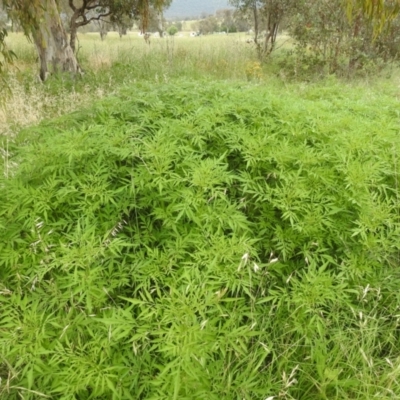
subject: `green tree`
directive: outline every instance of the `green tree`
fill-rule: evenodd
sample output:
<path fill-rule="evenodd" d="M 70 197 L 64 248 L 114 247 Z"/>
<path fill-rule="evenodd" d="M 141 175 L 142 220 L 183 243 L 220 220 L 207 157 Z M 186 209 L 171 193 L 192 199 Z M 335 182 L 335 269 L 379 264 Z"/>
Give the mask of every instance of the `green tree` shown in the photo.
<path fill-rule="evenodd" d="M 5 39 L 7 35 L 7 31 L 6 28 L 0 28 L 0 53 L 3 57 L 3 61 L 1 58 L 0 61 L 0 73 L 4 71 L 8 65 L 12 64 L 15 57 L 15 53 L 8 48 L 5 42 Z M 3 84 L 4 82 L 5 81 L 1 80 L 1 74 L 0 77 L 0 84 Z"/>
<path fill-rule="evenodd" d="M 355 71 L 382 61 L 388 61 L 398 58 L 398 47 L 397 42 L 400 20 L 393 14 L 385 19 L 384 25 L 380 26 L 381 20 L 374 20 L 363 8 L 353 9 L 350 18 L 346 18 L 346 9 L 343 5 L 343 0 L 320 0 L 316 2 L 312 0 L 297 3 L 296 12 L 292 17 L 288 29 L 290 34 L 296 41 L 296 53 L 303 66 L 322 72 L 334 73 L 338 72 L 351 74 Z"/>
<path fill-rule="evenodd" d="M 252 25 L 252 20 L 253 19 L 249 18 L 249 13 L 245 12 L 242 12 L 239 8 L 234 11 L 233 17 L 234 25 L 238 32 L 246 32 L 252 29 L 253 23 Z"/>
<path fill-rule="evenodd" d="M 127 34 L 128 29 L 131 29 L 134 21 L 128 16 L 122 16 L 122 18 L 121 18 L 113 24 L 113 28 L 119 33 L 120 38 L 125 35 Z"/>
<path fill-rule="evenodd" d="M 325 1 L 308 0 L 230 0 L 230 3 L 244 14 L 252 15 L 255 36 L 254 40 L 256 45 L 259 56 L 263 59 L 272 52 L 275 47 L 278 30 L 284 18 L 290 18 L 294 16 L 299 16 L 304 19 L 307 14 L 314 13 L 318 9 L 325 6 Z M 338 0 L 326 5 L 329 7 L 335 5 L 334 15 L 340 12 L 342 20 L 340 24 L 349 24 L 354 27 L 357 35 L 358 29 L 361 19 L 369 22 L 376 37 L 399 13 L 400 9 L 400 0 Z"/>
<path fill-rule="evenodd" d="M 4 9 L 1 8 L 1 0 L 0 2 L 0 28 L 2 29 L 6 27 L 9 21 L 9 18 L 7 14 Z"/>
<path fill-rule="evenodd" d="M 140 20 L 142 31 L 147 27 L 149 12 L 150 7 L 161 8 L 166 4 L 170 4 L 168 0 L 84 0 L 78 5 L 72 0 L 68 0 L 68 4 L 73 10 L 70 29 L 71 36 L 69 41 L 60 16 L 60 0 L 3 0 L 3 6 L 10 17 L 20 23 L 26 35 L 32 38 L 38 53 L 40 64 L 40 78 L 44 81 L 51 72 L 68 72 L 77 75 L 81 70 L 75 52 L 76 32 L 79 27 L 87 24 L 92 20 L 98 20 L 109 15 L 111 20 L 116 20 L 124 14 Z M 4 38 L 0 36 L 0 50 L 2 54 L 7 54 L 4 45 Z"/>
<path fill-rule="evenodd" d="M 400 0 L 343 0 L 345 6 L 347 10 L 347 15 L 350 21 L 361 12 L 367 17 L 374 22 L 375 33 L 382 30 L 387 22 L 394 19 L 399 13 L 400 9 Z"/>
<path fill-rule="evenodd" d="M 99 32 L 101 40 L 103 41 L 106 37 L 109 31 L 112 27 L 112 26 L 109 15 L 106 17 L 105 17 L 95 21 L 95 22 L 98 27 Z"/>
<path fill-rule="evenodd" d="M 150 7 L 149 11 L 147 29 L 151 32 L 158 32 L 161 39 L 162 38 L 164 37 L 165 28 L 165 24 L 166 22 L 164 18 L 163 11 L 170 5 L 171 1 L 172 0 L 168 0 L 168 2 L 166 2 L 162 8 L 156 7 Z"/>
<path fill-rule="evenodd" d="M 7 26 L 9 18 L 5 10 L 1 8 L 1 0 L 0 1 L 0 53 L 3 57 L 3 59 L 0 58 L 0 72 L 5 69 L 7 65 L 12 63 L 15 55 L 7 46 L 5 42 L 5 38 L 6 38 L 8 33 L 7 30 Z"/>
<path fill-rule="evenodd" d="M 245 13 L 251 14 L 253 18 L 254 34 L 254 39 L 260 59 L 264 59 L 275 49 L 277 35 L 280 25 L 285 17 L 293 10 L 297 2 L 294 0 L 230 0 L 230 3 Z"/>
<path fill-rule="evenodd" d="M 221 23 L 220 29 L 221 31 L 225 31 L 227 33 L 232 32 L 236 32 L 237 28 L 235 24 L 234 15 L 235 14 L 234 10 L 230 9 L 222 9 L 216 11 L 216 16 Z"/>
<path fill-rule="evenodd" d="M 56 0 L 4 0 L 4 5 L 9 16 L 20 23 L 26 35 L 32 39 L 36 47 L 38 53 L 40 65 L 40 71 L 39 76 L 44 81 L 51 71 L 56 72 L 69 72 L 75 74 L 81 71 L 76 57 L 71 47 L 68 42 L 67 34 L 62 24 L 59 10 L 59 6 Z"/>
<path fill-rule="evenodd" d="M 174 36 L 178 31 L 178 28 L 174 25 L 173 25 L 169 27 L 167 31 L 170 36 Z"/>
<path fill-rule="evenodd" d="M 142 31 L 146 30 L 152 15 L 161 13 L 163 8 L 170 4 L 172 0 L 84 0 L 80 1 L 76 0 L 68 0 L 68 6 L 72 9 L 73 13 L 70 20 L 70 46 L 76 52 L 76 44 L 77 32 L 79 28 L 88 24 L 94 21 L 98 21 L 100 28 L 100 32 L 103 39 L 107 32 L 107 25 L 111 26 L 111 24 L 118 26 L 123 30 L 132 25 L 134 20 L 139 20 Z"/>
<path fill-rule="evenodd" d="M 203 34 L 209 34 L 214 32 L 218 32 L 220 29 L 220 24 L 218 20 L 215 16 L 209 16 L 205 18 L 204 18 L 198 22 L 198 31 L 199 31 Z"/>

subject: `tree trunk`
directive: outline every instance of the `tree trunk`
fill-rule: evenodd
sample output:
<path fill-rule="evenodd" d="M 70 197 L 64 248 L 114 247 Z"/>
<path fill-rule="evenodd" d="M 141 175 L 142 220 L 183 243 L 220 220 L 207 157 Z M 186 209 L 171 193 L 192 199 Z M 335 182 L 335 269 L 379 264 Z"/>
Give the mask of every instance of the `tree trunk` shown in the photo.
<path fill-rule="evenodd" d="M 102 41 L 104 41 L 104 40 L 106 37 L 108 33 L 106 30 L 100 30 L 100 36 Z"/>
<path fill-rule="evenodd" d="M 162 11 L 158 11 L 160 12 L 157 12 L 157 30 L 161 39 L 162 38 L 164 37 L 163 18 L 163 14 Z"/>
<path fill-rule="evenodd" d="M 108 29 L 107 22 L 103 20 L 100 19 L 96 21 L 98 22 L 100 36 L 102 41 L 104 40 L 108 33 Z"/>
<path fill-rule="evenodd" d="M 349 58 L 348 71 L 350 75 L 355 69 L 356 69 L 358 60 L 359 60 L 360 55 L 356 43 L 359 38 L 359 35 L 361 27 L 361 12 L 359 12 L 355 19 L 354 24 L 353 34 L 351 40 L 350 53 Z"/>
<path fill-rule="evenodd" d="M 81 16 L 81 9 L 80 9 L 75 8 L 70 20 L 70 46 L 72 49 L 74 54 L 76 53 L 76 49 L 77 31 L 80 25 L 76 22 Z"/>
<path fill-rule="evenodd" d="M 76 23 L 75 22 L 71 22 L 70 27 L 70 46 L 74 54 L 75 52 L 76 54 L 76 49 L 77 31 L 78 27 Z"/>
<path fill-rule="evenodd" d="M 40 63 L 40 78 L 44 82 L 50 73 L 67 72 L 74 74 L 81 72 L 80 68 L 73 50 L 68 42 L 68 37 L 62 25 L 58 8 L 55 0 L 42 0 L 42 7 L 34 7 L 33 9 L 39 22 L 36 26 L 32 28 L 32 36 L 38 52 Z"/>

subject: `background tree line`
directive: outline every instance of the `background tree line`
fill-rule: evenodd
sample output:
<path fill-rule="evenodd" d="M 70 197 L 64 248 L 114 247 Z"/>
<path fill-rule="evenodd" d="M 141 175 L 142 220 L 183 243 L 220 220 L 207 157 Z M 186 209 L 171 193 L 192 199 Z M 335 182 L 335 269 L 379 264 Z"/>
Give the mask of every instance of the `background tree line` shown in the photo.
<path fill-rule="evenodd" d="M 199 20 L 192 24 L 192 30 L 200 32 L 202 34 L 208 34 L 216 32 L 223 32 L 227 33 L 244 32 L 249 30 L 252 26 L 251 21 L 237 9 L 221 9 L 216 11 L 215 15 L 202 15 Z"/>
<path fill-rule="evenodd" d="M 298 60 L 303 61 L 303 65 L 327 68 L 330 73 L 334 73 L 345 65 L 350 72 L 364 67 L 370 63 L 388 62 L 398 59 L 399 55 L 400 24 L 399 9 L 399 0 L 230 0 L 231 4 L 235 6 L 243 16 L 252 21 L 254 32 L 254 40 L 260 60 L 265 60 L 276 47 L 277 34 L 284 28 L 295 42 L 294 51 Z"/>
<path fill-rule="evenodd" d="M 214 15 L 203 15 L 192 25 L 192 29 L 202 34 L 244 32 L 251 34 L 255 47 L 261 61 L 266 61 L 269 55 L 276 49 L 278 34 L 284 31 L 295 41 L 290 53 L 295 56 L 282 61 L 285 63 L 295 63 L 305 69 L 333 73 L 346 71 L 351 73 L 366 68 L 385 65 L 389 62 L 398 61 L 400 46 L 400 29 L 399 0 L 374 1 L 332 0 L 231 0 L 230 2 L 234 8 L 218 10 Z M 174 21 L 174 32 L 181 30 L 181 21 Z M 289 69 L 298 69 L 294 64 Z"/>
<path fill-rule="evenodd" d="M 235 10 L 220 10 L 213 16 L 204 16 L 196 24 L 193 29 L 205 34 L 219 31 L 230 32 L 253 30 L 254 42 L 260 60 L 265 61 L 276 47 L 277 35 L 283 28 L 296 41 L 292 52 L 296 55 L 295 60 L 304 66 L 318 69 L 323 68 L 333 73 L 345 67 L 351 72 L 372 64 L 386 63 L 398 59 L 400 22 L 399 13 L 400 0 L 229 0 Z M 13 60 L 14 55 L 5 45 L 7 18 L 19 25 L 35 44 L 40 64 L 40 77 L 43 81 L 52 72 L 69 72 L 73 74 L 81 73 L 81 69 L 76 54 L 77 31 L 95 21 L 103 38 L 111 28 L 117 29 L 122 36 L 136 21 L 142 31 L 146 31 L 150 23 L 162 36 L 163 30 L 162 10 L 170 5 L 171 0 L 2 0 L 0 4 L 4 12 L 0 22 L 0 53 L 4 56 L 0 61 L 0 70 Z"/>

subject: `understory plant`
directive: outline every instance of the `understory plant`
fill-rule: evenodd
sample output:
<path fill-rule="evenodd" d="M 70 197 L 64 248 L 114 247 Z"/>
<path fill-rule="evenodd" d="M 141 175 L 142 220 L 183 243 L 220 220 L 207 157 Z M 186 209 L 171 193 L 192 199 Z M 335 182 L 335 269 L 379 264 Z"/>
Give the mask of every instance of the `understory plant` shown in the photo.
<path fill-rule="evenodd" d="M 3 145 L 0 185 L 0 396 L 5 399 L 213 399 L 392 399 L 400 396 L 399 247 L 398 155 L 400 150 L 398 103 L 386 94 L 336 85 L 272 87 L 199 81 L 163 84 L 136 84 L 115 97 L 102 100 L 90 108 L 29 128 Z"/>

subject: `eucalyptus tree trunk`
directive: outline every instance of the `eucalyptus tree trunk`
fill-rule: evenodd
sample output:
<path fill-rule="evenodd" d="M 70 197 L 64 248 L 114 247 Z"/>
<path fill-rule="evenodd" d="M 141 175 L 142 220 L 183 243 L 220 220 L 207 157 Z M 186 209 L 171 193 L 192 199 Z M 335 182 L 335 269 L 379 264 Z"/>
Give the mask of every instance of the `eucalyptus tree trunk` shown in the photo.
<path fill-rule="evenodd" d="M 98 20 L 97 22 L 99 27 L 99 31 L 101 40 L 103 41 L 106 37 L 108 33 L 108 28 L 109 28 L 106 21 L 102 20 Z"/>
<path fill-rule="evenodd" d="M 76 53 L 76 46 L 77 36 L 78 24 L 74 21 L 76 20 L 71 19 L 70 28 L 70 41 L 69 43 L 73 53 Z"/>
<path fill-rule="evenodd" d="M 164 38 L 164 31 L 163 16 L 163 12 L 161 11 L 157 11 L 157 30 L 159 34 L 160 38 Z"/>
<path fill-rule="evenodd" d="M 40 79 L 44 82 L 50 73 L 67 72 L 74 74 L 81 72 L 80 68 L 73 50 L 69 44 L 67 35 L 62 25 L 59 10 L 55 0 L 42 0 L 42 7 L 33 7 L 32 10 L 36 13 L 35 18 L 37 22 L 31 29 L 32 37 L 38 52 L 40 64 Z"/>

